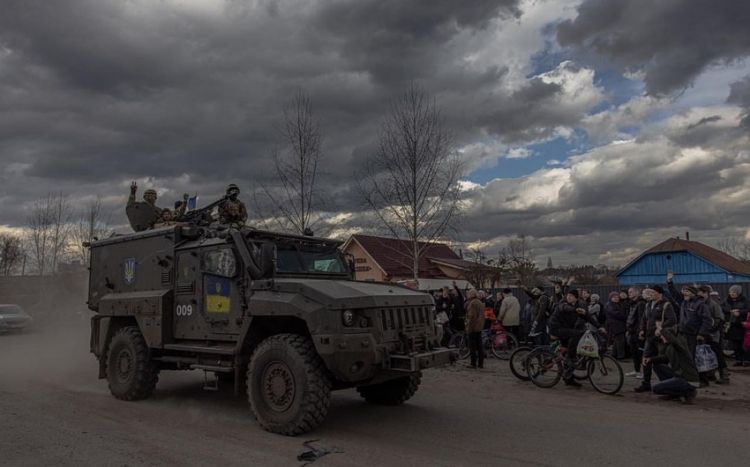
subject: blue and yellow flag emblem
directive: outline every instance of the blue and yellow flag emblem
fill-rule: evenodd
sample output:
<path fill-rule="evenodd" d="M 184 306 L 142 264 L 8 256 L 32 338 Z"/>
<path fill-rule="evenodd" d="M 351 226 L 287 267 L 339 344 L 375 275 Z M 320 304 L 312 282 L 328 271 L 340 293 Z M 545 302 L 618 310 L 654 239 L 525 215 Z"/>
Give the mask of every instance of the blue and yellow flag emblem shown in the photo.
<path fill-rule="evenodd" d="M 231 303 L 230 299 L 231 283 L 229 279 L 215 276 L 206 276 L 205 291 L 205 297 L 206 311 L 214 313 L 229 313 Z"/>

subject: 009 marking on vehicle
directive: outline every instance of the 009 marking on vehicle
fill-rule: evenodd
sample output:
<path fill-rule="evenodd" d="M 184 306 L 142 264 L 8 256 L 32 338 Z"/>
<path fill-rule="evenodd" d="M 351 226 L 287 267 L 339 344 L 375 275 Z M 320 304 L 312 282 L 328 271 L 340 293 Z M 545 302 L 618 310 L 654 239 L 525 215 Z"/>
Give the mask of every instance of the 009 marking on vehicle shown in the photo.
<path fill-rule="evenodd" d="M 176 315 L 179 316 L 191 316 L 193 312 L 193 308 L 192 305 L 177 305 L 176 310 Z"/>

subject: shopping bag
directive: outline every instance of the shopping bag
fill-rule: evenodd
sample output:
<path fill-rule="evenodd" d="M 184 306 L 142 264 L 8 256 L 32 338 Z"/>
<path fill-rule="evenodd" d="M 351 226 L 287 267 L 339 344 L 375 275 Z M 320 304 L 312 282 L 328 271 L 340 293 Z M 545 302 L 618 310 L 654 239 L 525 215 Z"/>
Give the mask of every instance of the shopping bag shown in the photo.
<path fill-rule="evenodd" d="M 705 372 L 712 371 L 718 368 L 718 358 L 709 345 L 703 344 L 696 346 L 695 357 L 695 362 L 698 372 Z"/>
<path fill-rule="evenodd" d="M 439 324 L 442 325 L 448 322 L 449 318 L 448 314 L 445 311 L 441 311 L 437 313 L 435 321 Z"/>
<path fill-rule="evenodd" d="M 591 331 L 586 331 L 579 341 L 577 348 L 577 354 L 581 356 L 595 358 L 599 357 L 599 346 L 597 342 L 596 338 Z"/>

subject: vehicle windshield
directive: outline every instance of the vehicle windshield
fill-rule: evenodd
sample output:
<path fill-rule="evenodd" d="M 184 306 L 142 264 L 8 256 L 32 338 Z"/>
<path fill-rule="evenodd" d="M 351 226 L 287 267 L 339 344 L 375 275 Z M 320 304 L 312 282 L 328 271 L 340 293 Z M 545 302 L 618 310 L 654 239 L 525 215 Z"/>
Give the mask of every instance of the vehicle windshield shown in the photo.
<path fill-rule="evenodd" d="M 343 257 L 339 249 L 334 246 L 322 246 L 318 245 L 314 246 L 296 245 L 278 245 L 277 250 L 277 273 L 304 273 L 337 274 L 347 273 L 346 265 Z"/>
<path fill-rule="evenodd" d="M 4 315 L 21 314 L 23 313 L 21 308 L 19 306 L 15 305 L 0 305 L 0 315 Z"/>

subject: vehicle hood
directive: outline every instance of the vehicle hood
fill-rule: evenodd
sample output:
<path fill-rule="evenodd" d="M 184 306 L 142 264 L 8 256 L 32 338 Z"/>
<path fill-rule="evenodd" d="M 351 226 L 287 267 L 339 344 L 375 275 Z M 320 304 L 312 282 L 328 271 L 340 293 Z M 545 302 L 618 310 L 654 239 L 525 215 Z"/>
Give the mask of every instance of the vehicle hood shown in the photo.
<path fill-rule="evenodd" d="M 274 288 L 280 292 L 295 293 L 333 309 L 381 308 L 386 307 L 413 306 L 434 306 L 434 301 L 432 296 L 426 293 L 409 289 L 394 284 L 356 281 L 312 279 L 276 279 Z"/>

